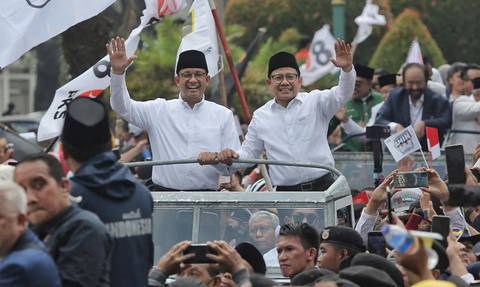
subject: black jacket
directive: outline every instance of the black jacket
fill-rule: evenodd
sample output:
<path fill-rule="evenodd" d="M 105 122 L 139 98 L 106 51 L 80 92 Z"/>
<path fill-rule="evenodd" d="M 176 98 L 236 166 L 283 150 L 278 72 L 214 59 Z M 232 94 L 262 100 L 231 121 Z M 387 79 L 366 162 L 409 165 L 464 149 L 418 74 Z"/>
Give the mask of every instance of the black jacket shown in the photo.
<path fill-rule="evenodd" d="M 441 144 L 443 141 L 445 131 L 451 127 L 452 119 L 450 106 L 446 97 L 437 93 L 426 89 L 424 95 L 423 110 L 421 120 L 425 122 L 425 126 L 437 128 L 440 142 Z M 400 124 L 405 128 L 411 125 L 409 99 L 408 91 L 402 87 L 400 88 L 395 88 L 391 90 L 387 99 L 377 115 L 375 124 L 378 124 L 386 126 L 391 122 L 395 122 Z M 426 136 L 426 133 L 425 136 L 419 140 L 424 151 L 428 151 Z"/>
<path fill-rule="evenodd" d="M 39 233 L 43 235 L 39 238 L 44 241 L 47 249 L 51 255 L 57 266 L 61 281 L 63 287 L 109 287 L 110 262 L 113 249 L 113 238 L 108 232 L 105 226 L 95 214 L 84 210 L 73 204 L 39 229 Z"/>
<path fill-rule="evenodd" d="M 71 194 L 75 196 L 82 196 L 82 200 L 79 204 L 82 208 L 94 212 L 104 223 L 115 239 L 115 246 L 112 257 L 110 282 L 112 287 L 142 287 L 148 284 L 148 272 L 152 265 L 153 250 L 152 233 L 152 223 L 153 201 L 149 190 L 138 181 L 124 164 L 118 162 L 113 153 L 106 152 L 96 156 L 83 164 L 72 179 L 72 187 Z"/>

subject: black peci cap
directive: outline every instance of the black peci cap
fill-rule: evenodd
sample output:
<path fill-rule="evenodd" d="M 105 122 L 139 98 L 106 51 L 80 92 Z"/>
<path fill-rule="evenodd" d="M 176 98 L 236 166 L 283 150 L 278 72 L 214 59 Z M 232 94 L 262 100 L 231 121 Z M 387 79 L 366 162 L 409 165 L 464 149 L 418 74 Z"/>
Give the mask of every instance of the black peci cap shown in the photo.
<path fill-rule="evenodd" d="M 76 147 L 100 145 L 111 141 L 111 134 L 109 126 L 109 122 L 108 113 L 105 105 L 101 102 L 99 100 L 86 97 L 78 97 L 68 104 L 66 114 L 64 125 L 62 131 L 62 141 Z"/>
<path fill-rule="evenodd" d="M 188 50 L 181 53 L 180 54 L 178 60 L 176 71 L 176 72 L 178 76 L 179 71 L 183 69 L 190 68 L 197 68 L 204 69 L 208 75 L 208 67 L 207 63 L 206 58 L 203 52 L 196 50 Z"/>
<path fill-rule="evenodd" d="M 368 80 L 372 80 L 374 75 L 374 69 L 364 65 L 356 64 L 354 65 L 356 71 L 357 77 L 364 78 Z"/>
<path fill-rule="evenodd" d="M 280 68 L 292 68 L 296 70 L 299 76 L 300 72 L 299 67 L 294 55 L 287 52 L 278 52 L 270 58 L 269 62 L 268 71 L 268 78 L 270 78 L 273 71 Z"/>

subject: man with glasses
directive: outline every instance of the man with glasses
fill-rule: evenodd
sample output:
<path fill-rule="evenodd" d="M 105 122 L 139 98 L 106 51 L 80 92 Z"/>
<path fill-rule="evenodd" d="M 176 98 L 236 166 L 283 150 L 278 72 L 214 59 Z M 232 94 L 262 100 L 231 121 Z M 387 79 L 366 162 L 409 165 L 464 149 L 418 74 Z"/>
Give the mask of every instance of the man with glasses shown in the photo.
<path fill-rule="evenodd" d="M 372 108 L 383 101 L 380 93 L 374 91 L 372 87 L 373 83 L 372 80 L 374 76 L 374 69 L 362 65 L 356 64 L 355 67 L 357 74 L 353 96 L 346 104 L 347 113 L 348 117 L 345 118 L 345 122 L 340 123 L 339 118 L 333 118 L 330 124 L 330 129 L 335 128 L 339 123 L 342 127 L 342 139 L 345 139 L 348 135 L 345 129 L 348 129 L 347 123 L 348 118 L 363 128 L 369 122 L 372 115 Z M 344 143 L 350 151 L 365 151 L 363 137 L 353 138 Z"/>
<path fill-rule="evenodd" d="M 249 126 L 246 138 L 238 152 L 231 149 L 225 149 L 218 154 L 219 161 L 227 165 L 232 165 L 234 158 L 257 159 L 265 149 L 268 159 L 296 162 L 309 162 L 334 166 L 334 161 L 328 144 L 327 137 L 328 122 L 334 115 L 349 99 L 353 93 L 356 74 L 352 64 L 352 56 L 350 46 L 339 40 L 335 44 L 336 60 L 330 59 L 335 66 L 342 68 L 339 85 L 329 90 L 315 90 L 308 93 L 299 92 L 302 82 L 298 65 L 294 56 L 286 52 L 280 52 L 272 56 L 269 61 L 267 84 L 270 90 L 274 94 L 274 98 L 255 111 L 252 121 Z M 328 170 L 314 169 L 310 168 L 273 165 L 269 167 L 272 183 L 278 186 L 276 191 L 299 191 L 326 190 L 334 181 L 333 177 Z M 235 164 L 236 168 L 244 165 Z"/>
<path fill-rule="evenodd" d="M 276 242 L 275 230 L 279 225 L 279 221 L 278 217 L 274 214 L 270 212 L 266 211 L 260 211 L 253 214 L 249 222 L 249 231 L 250 237 L 254 246 L 259 250 L 262 255 L 275 248 Z"/>
<path fill-rule="evenodd" d="M 300 222 L 307 223 L 313 226 L 319 231 L 324 228 L 324 223 L 323 210 L 319 209 L 282 209 L 278 211 L 281 218 L 283 220 L 282 224 L 287 224 L 296 222 Z"/>
<path fill-rule="evenodd" d="M 184 51 L 179 56 L 176 71 L 175 81 L 180 90 L 178 99 L 166 100 L 162 98 L 145 102 L 138 102 L 130 99 L 125 80 L 125 70 L 137 56 L 126 58 L 124 39 L 117 38 L 111 42 L 113 52 L 107 44 L 112 70 L 111 81 L 111 95 L 110 102 L 113 110 L 129 122 L 148 132 L 153 156 L 153 160 L 177 160 L 197 157 L 201 160 L 214 160 L 217 153 L 226 148 L 238 149 L 240 145 L 232 113 L 229 109 L 205 100 L 204 93 L 210 81 L 206 59 L 202 52 L 194 50 Z M 155 184 L 155 191 L 197 190 L 212 191 L 219 189 L 219 175 L 229 175 L 228 169 L 224 166 L 174 165 L 153 167 L 152 179 Z"/>

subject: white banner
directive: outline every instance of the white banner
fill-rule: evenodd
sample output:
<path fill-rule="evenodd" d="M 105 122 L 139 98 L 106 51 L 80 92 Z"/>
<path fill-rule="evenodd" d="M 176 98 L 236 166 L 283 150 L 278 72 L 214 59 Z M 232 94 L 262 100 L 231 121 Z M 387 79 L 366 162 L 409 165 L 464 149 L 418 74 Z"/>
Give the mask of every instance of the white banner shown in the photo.
<path fill-rule="evenodd" d="M 57 90 L 55 96 L 51 105 L 41 120 L 38 131 L 38 141 L 42 141 L 54 138 L 60 135 L 63 127 L 66 109 L 66 105 L 79 96 L 84 96 L 94 98 L 97 96 L 110 85 L 110 62 L 108 54 L 92 67 L 79 76 Z M 128 58 L 135 53 L 140 39 L 139 35 L 144 28 L 160 21 L 160 17 L 166 15 L 170 15 L 184 8 L 186 5 L 184 0 L 145 0 L 146 8 L 143 12 L 140 25 L 132 31 L 125 43 Z"/>
<path fill-rule="evenodd" d="M 397 162 L 398 162 L 406 156 L 420 149 L 421 149 L 421 145 L 418 139 L 412 126 L 411 125 L 397 133 L 392 135 L 384 141 L 385 144 L 392 155 Z"/>
<path fill-rule="evenodd" d="M 423 65 L 423 58 L 419 44 L 416 40 L 414 40 L 411 45 L 409 52 L 407 56 L 406 63 L 418 63 Z"/>
<path fill-rule="evenodd" d="M 205 55 L 207 62 L 209 72 L 208 74 L 212 77 L 219 73 L 218 66 L 219 54 L 216 29 L 214 20 L 208 0 L 195 0 L 192 5 L 184 24 L 181 43 L 177 53 L 177 63 L 178 61 L 178 56 L 181 52 L 189 50 L 195 50 L 202 51 Z"/>
<path fill-rule="evenodd" d="M 364 8 L 361 15 L 355 18 L 355 22 L 358 26 L 358 30 L 352 45 L 357 45 L 367 39 L 371 34 L 373 30 L 372 25 L 377 25 L 384 26 L 386 23 L 386 19 L 384 15 L 379 14 L 379 6 L 374 4 L 373 5 L 371 0 L 367 0 Z"/>
<path fill-rule="evenodd" d="M 98 14 L 115 2 L 115 0 L 62 0 L 58 1 L 42 0 L 2 0 L 0 3 L 0 68 L 3 68 L 15 61 L 32 48 L 54 37 L 74 25 Z"/>
<path fill-rule="evenodd" d="M 307 86 L 322 78 L 324 76 L 329 73 L 336 74 L 341 69 L 336 67 L 330 60 L 330 58 L 335 58 L 335 54 L 334 45 L 336 42 L 335 38 L 331 34 L 329 25 L 324 25 L 321 29 L 316 32 L 314 36 L 310 47 L 308 59 L 306 63 L 299 67 L 303 81 L 302 85 Z"/>

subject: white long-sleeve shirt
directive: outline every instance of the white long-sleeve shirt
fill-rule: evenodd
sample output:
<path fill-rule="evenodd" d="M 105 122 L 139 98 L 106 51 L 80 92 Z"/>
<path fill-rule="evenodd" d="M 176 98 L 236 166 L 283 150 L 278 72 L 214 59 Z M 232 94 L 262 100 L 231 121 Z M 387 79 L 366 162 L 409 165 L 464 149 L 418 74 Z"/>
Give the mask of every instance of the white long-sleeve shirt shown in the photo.
<path fill-rule="evenodd" d="M 455 100 L 453 104 L 452 119 L 452 130 L 463 130 L 480 131 L 480 102 L 477 102 L 473 99 L 468 96 L 460 96 Z M 474 150 L 477 144 L 480 143 L 480 135 L 472 134 L 468 134 L 452 133 L 450 144 L 463 144 L 465 154 L 466 153 L 473 153 Z"/>
<path fill-rule="evenodd" d="M 238 149 L 240 144 L 236 129 L 232 112 L 228 109 L 215 103 L 204 100 L 196 104 L 193 109 L 181 98 L 170 100 L 159 98 L 151 101 L 139 102 L 130 99 L 125 80 L 125 75 L 111 75 L 111 97 L 110 102 L 112 109 L 128 122 L 133 124 L 148 132 L 153 156 L 153 160 L 178 160 L 198 157 L 199 153 L 204 151 L 219 152 L 225 148 Z M 164 187 L 181 190 L 193 190 L 204 189 L 217 190 L 219 186 L 219 175 L 229 175 L 230 171 L 225 165 L 207 166 L 201 166 L 197 164 L 186 164 L 182 165 L 176 165 L 154 166 L 152 175 L 153 182 Z"/>
<path fill-rule="evenodd" d="M 353 94 L 355 83 L 356 73 L 352 66 L 352 71 L 346 73 L 342 70 L 338 86 L 328 90 L 315 90 L 308 93 L 298 93 L 296 97 L 289 102 L 287 108 L 282 107 L 273 99 L 255 111 L 244 142 L 238 152 L 240 158 L 257 159 L 265 149 L 269 160 L 315 163 L 334 166 L 334 160 L 329 147 L 327 139 L 328 123 L 335 113 L 343 107 Z M 272 165 L 269 170 L 273 185 L 285 185 L 289 186 L 314 180 L 328 173 L 328 171 L 319 169 Z M 245 166 L 237 164 L 233 167 Z"/>
<path fill-rule="evenodd" d="M 374 125 L 375 123 L 376 116 L 380 110 L 383 106 L 385 102 L 382 102 L 372 107 L 371 112 L 371 116 L 368 122 L 365 126 L 365 127 L 361 127 L 359 124 L 354 121 L 350 119 L 345 123 L 342 122 L 341 125 L 347 135 L 365 133 L 366 131 L 366 127 L 369 127 Z M 363 143 L 364 137 L 362 136 L 360 137 L 356 137 L 357 139 L 362 141 Z"/>

